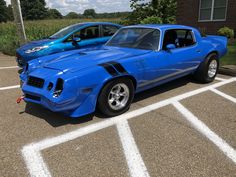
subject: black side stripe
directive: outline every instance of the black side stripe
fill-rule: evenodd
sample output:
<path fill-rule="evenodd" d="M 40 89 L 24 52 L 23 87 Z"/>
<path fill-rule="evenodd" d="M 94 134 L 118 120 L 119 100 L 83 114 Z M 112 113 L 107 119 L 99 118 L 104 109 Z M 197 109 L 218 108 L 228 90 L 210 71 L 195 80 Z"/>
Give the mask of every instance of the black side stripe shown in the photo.
<path fill-rule="evenodd" d="M 110 64 L 114 66 L 117 71 L 123 74 L 127 74 L 128 73 L 125 69 L 121 64 L 114 61 L 109 62 L 107 63 Z"/>
<path fill-rule="evenodd" d="M 113 68 L 114 67 L 106 63 L 102 63 L 104 64 L 99 64 L 99 66 L 102 66 L 107 72 L 113 76 L 115 76 L 119 75 L 117 71 Z"/>

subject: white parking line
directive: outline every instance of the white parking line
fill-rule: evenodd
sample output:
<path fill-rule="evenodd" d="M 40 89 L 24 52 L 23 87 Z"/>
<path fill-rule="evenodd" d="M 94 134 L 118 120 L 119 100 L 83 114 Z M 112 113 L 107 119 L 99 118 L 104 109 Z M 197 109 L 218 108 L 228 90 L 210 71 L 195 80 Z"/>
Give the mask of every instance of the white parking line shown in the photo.
<path fill-rule="evenodd" d="M 23 148 L 22 153 L 24 158 L 26 162 L 28 167 L 30 166 L 29 171 L 32 177 L 51 177 L 51 176 L 50 172 L 49 172 L 47 167 L 43 160 L 40 150 L 38 147 L 33 144 Z M 37 162 L 39 163 L 34 163 Z"/>
<path fill-rule="evenodd" d="M 224 81 L 208 86 L 188 92 L 168 99 L 158 102 L 136 110 L 126 113 L 122 115 L 89 125 L 67 133 L 54 137 L 50 138 L 34 143 L 24 146 L 22 150 L 22 154 L 26 163 L 26 164 L 31 176 L 41 176 L 46 177 L 51 176 L 49 171 L 44 161 L 42 156 L 40 155 L 40 151 L 44 150 L 44 149 L 52 147 L 75 139 L 80 137 L 97 131 L 111 126 L 126 120 L 142 115 L 146 113 L 168 105 L 173 103 L 195 95 L 199 94 L 203 92 L 208 91 L 213 88 L 216 88 L 232 82 L 236 81 L 236 78 L 231 78 Z M 30 152 L 38 152 L 36 153 L 28 153 Z"/>
<path fill-rule="evenodd" d="M 12 89 L 20 88 L 20 85 L 15 85 L 15 86 L 1 87 L 0 86 L 0 91 Z"/>
<path fill-rule="evenodd" d="M 236 103 L 236 98 L 235 98 L 220 91 L 213 88 L 210 89 L 210 90 L 215 93 L 235 103 Z"/>
<path fill-rule="evenodd" d="M 9 66 L 7 67 L 0 67 L 0 70 L 7 69 L 11 69 L 20 68 L 17 66 Z"/>
<path fill-rule="evenodd" d="M 118 123 L 117 124 L 117 128 L 118 132 L 123 148 L 124 152 L 127 162 L 129 169 L 129 170 L 131 177 L 149 177 L 149 174 L 140 154 L 137 146 L 134 139 L 131 131 L 127 120 L 125 120 Z"/>
<path fill-rule="evenodd" d="M 211 130 L 201 121 L 186 108 L 181 104 L 178 102 L 174 102 L 173 104 L 178 111 L 184 116 L 184 118 L 191 123 L 193 127 L 206 137 L 211 141 L 227 156 L 235 163 L 236 163 L 236 151 L 221 138 Z"/>
<path fill-rule="evenodd" d="M 217 77 L 215 77 L 215 80 L 222 81 L 228 80 L 223 78 Z"/>

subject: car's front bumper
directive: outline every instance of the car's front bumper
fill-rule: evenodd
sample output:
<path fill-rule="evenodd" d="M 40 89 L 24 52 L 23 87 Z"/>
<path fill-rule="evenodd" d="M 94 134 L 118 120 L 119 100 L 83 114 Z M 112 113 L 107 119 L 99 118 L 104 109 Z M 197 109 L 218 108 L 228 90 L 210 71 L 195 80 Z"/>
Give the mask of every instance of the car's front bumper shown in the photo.
<path fill-rule="evenodd" d="M 73 99 L 73 97 L 69 98 L 53 98 L 53 96 L 49 93 L 47 93 L 47 91 L 29 86 L 25 83 L 22 83 L 22 90 L 24 94 L 25 98 L 23 99 L 27 102 L 30 102 L 42 105 L 43 106 L 54 112 L 65 112 L 69 110 L 72 110 L 78 107 L 79 105 L 80 104 L 76 103 L 76 95 Z M 60 96 L 63 97 L 63 95 Z"/>
<path fill-rule="evenodd" d="M 73 118 L 77 118 L 91 113 L 95 111 L 96 107 L 96 103 L 98 90 L 100 88 L 93 89 L 89 92 L 84 92 L 79 89 L 76 90 L 78 91 L 66 90 L 61 94 L 59 98 L 53 98 L 52 94 L 48 93 L 48 91 L 37 88 L 27 85 L 27 81 L 25 82 L 24 82 L 22 86 L 22 90 L 24 94 L 24 98 L 25 102 L 30 103 L 35 103 L 41 105 L 46 108 L 54 112 L 59 112 L 65 115 Z"/>

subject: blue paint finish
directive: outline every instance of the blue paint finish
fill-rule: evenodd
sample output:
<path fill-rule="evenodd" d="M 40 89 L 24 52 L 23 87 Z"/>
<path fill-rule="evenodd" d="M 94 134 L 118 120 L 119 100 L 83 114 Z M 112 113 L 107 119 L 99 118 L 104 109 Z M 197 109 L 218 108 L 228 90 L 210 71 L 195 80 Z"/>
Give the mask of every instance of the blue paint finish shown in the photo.
<path fill-rule="evenodd" d="M 88 23 L 83 23 L 72 25 L 73 26 L 73 30 L 68 31 L 67 33 L 62 36 L 58 38 L 52 38 L 35 41 L 33 41 L 24 45 L 16 50 L 17 56 L 17 61 L 20 66 L 24 65 L 31 60 L 44 56 L 50 55 L 53 54 L 60 52 L 77 49 L 82 49 L 89 48 L 98 47 L 106 43 L 110 38 L 111 37 L 108 37 L 102 36 L 101 31 L 98 38 L 89 39 L 80 41 L 77 46 L 72 45 L 72 42 L 65 42 L 70 36 L 88 27 L 96 26 L 98 25 L 100 30 L 102 25 L 108 25 L 116 27 L 118 29 L 123 26 L 116 24 L 104 22 L 86 22 Z M 28 51 L 33 49 L 37 47 L 45 47 L 45 48 L 39 51 L 30 53 L 27 53 Z"/>
<path fill-rule="evenodd" d="M 98 97 L 104 85 L 110 81 L 119 77 L 131 77 L 136 83 L 136 93 L 156 86 L 186 75 L 193 73 L 204 60 L 207 55 L 212 52 L 217 52 L 220 58 L 227 52 L 227 39 L 223 37 L 213 36 L 201 37 L 200 33 L 194 28 L 177 25 L 137 25 L 135 26 L 125 27 L 120 30 L 125 29 L 136 28 L 140 29 L 147 28 L 159 30 L 160 34 L 159 49 L 155 50 L 140 49 L 123 47 L 109 46 L 109 42 L 100 48 L 68 51 L 36 59 L 29 62 L 28 68 L 21 74 L 21 78 L 24 82 L 22 89 L 25 95 L 30 95 L 39 97 L 40 101 L 29 98 L 24 99 L 28 102 L 32 102 L 40 104 L 54 112 L 60 112 L 71 117 L 79 117 L 94 112 L 96 107 Z M 163 37 L 165 32 L 170 29 L 188 29 L 194 34 L 195 44 L 187 47 L 173 49 L 168 51 L 162 49 Z M 42 89 L 27 84 L 27 78 L 32 76 L 43 79 L 45 81 Z M 60 77 L 64 82 L 62 91 L 59 97 L 53 96 L 56 88 L 57 82 Z M 53 83 L 53 88 L 48 90 L 49 83 Z M 123 68 L 117 68 L 114 63 L 120 64 Z M 111 74 L 115 72 L 118 74 Z"/>

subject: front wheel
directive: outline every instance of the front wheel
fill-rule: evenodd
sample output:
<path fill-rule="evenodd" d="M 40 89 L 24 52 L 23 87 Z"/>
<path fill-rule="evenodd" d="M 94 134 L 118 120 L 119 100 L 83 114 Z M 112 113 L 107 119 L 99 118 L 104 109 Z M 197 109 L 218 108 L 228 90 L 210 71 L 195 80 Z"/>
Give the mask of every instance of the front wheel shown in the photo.
<path fill-rule="evenodd" d="M 219 60 L 217 54 L 213 53 L 209 55 L 208 55 L 206 59 L 202 62 L 194 74 L 194 77 L 199 81 L 204 83 L 208 83 L 214 81 L 215 78 L 218 72 L 219 66 Z"/>
<path fill-rule="evenodd" d="M 100 94 L 98 98 L 98 109 L 105 115 L 110 117 L 119 115 L 127 111 L 129 108 L 134 96 L 134 87 L 132 81 L 129 79 L 124 78 L 121 78 L 114 80 L 105 85 Z"/>

